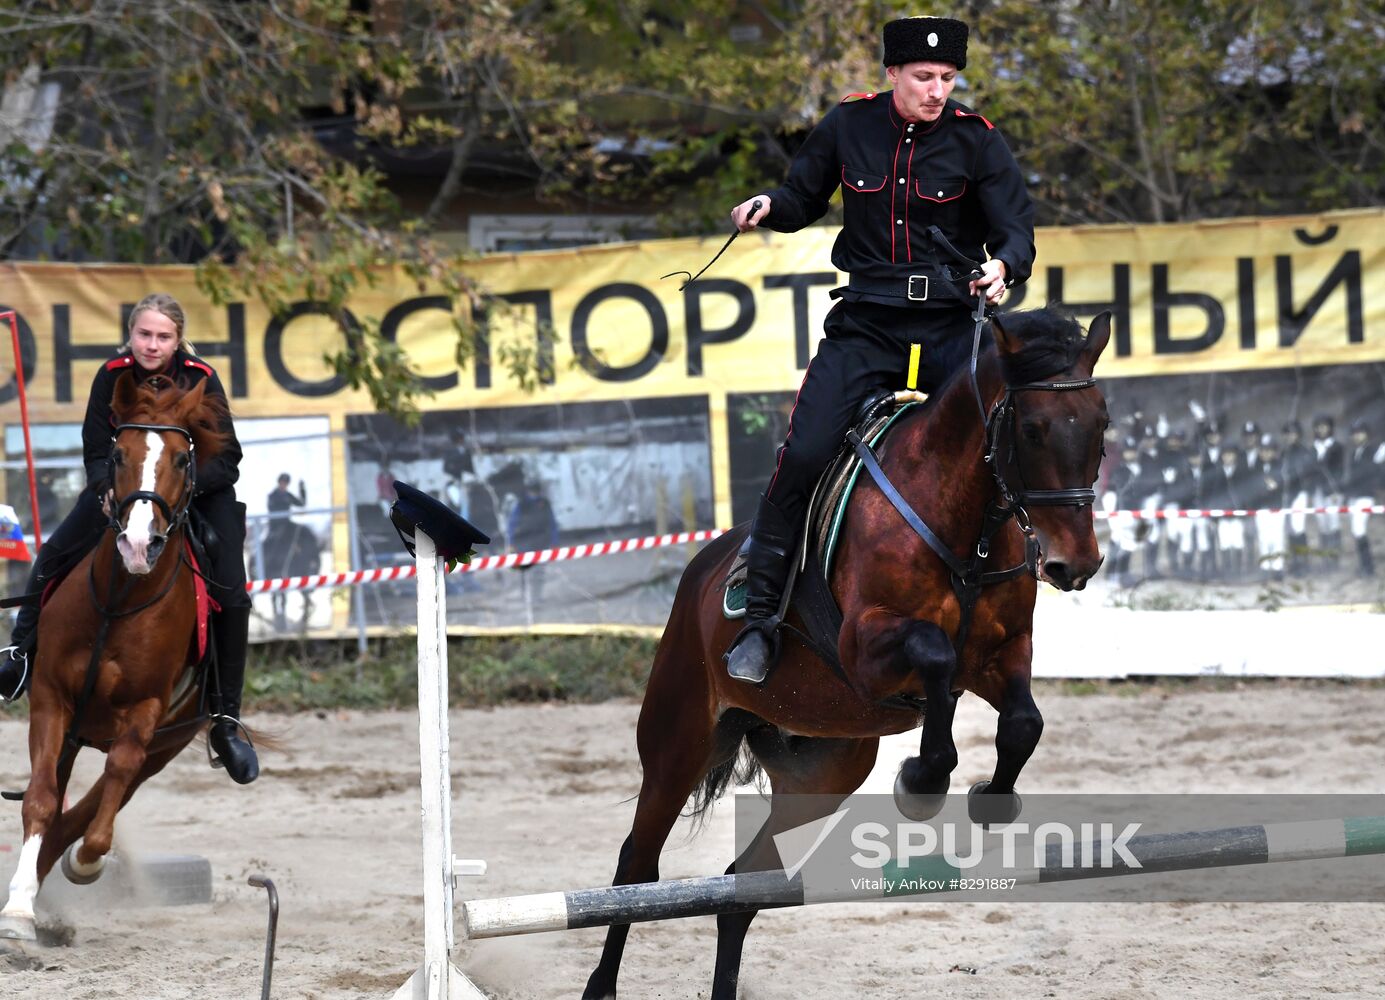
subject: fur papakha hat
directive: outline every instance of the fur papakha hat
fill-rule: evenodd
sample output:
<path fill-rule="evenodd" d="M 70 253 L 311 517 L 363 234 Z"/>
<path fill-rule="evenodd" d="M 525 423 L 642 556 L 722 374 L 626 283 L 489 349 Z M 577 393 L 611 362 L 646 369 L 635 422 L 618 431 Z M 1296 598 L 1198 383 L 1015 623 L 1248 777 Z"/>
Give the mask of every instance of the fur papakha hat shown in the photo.
<path fill-rule="evenodd" d="M 965 68 L 968 27 L 963 21 L 949 18 L 919 16 L 889 21 L 883 29 L 884 50 L 883 63 L 887 67 L 922 61 L 951 63 L 959 70 Z"/>

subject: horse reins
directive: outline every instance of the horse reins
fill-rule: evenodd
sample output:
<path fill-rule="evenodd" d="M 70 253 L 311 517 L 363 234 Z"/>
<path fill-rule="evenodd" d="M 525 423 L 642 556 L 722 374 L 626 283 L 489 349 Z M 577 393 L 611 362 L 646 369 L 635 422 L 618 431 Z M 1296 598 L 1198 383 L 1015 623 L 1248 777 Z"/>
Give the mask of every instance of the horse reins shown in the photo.
<path fill-rule="evenodd" d="M 967 640 L 976 603 L 983 588 L 1028 574 L 1038 579 L 1042 551 L 1025 506 L 1081 506 L 1095 503 L 1095 491 L 1090 487 L 1031 489 L 1024 482 L 1017 444 L 1015 395 L 1027 391 L 1078 391 L 1096 386 L 1095 378 L 1028 382 L 1016 385 L 1006 382 L 1001 398 L 988 411 L 979 390 L 978 365 L 983 328 L 988 317 L 984 295 L 977 294 L 969 376 L 985 438 L 984 462 L 989 466 L 996 485 L 997 497 L 986 504 L 980 536 L 968 559 L 959 558 L 910 506 L 884 473 L 871 447 L 853 430 L 846 435 L 868 473 L 908 525 L 946 565 L 962 613 L 954 647 L 959 657 Z M 981 566 L 989 557 L 993 538 L 1012 517 L 1025 538 L 1025 561 L 1005 570 L 983 571 Z M 1008 429 L 1010 459 L 1019 475 L 1020 489 L 1011 489 L 999 460 L 1002 429 Z M 957 251 L 935 227 L 929 227 L 936 245 L 973 269 L 969 277 L 980 277 L 979 265 Z"/>
<path fill-rule="evenodd" d="M 98 592 L 95 576 L 95 559 L 90 562 L 88 570 L 89 597 L 102 619 L 85 673 L 82 691 L 74 702 L 73 715 L 64 739 L 64 748 L 58 764 L 60 769 L 85 744 L 78 735 L 85 711 L 94 692 L 105 642 L 112 622 L 144 610 L 156 604 L 171 592 L 179 577 L 184 560 L 180 550 L 176 565 L 166 584 L 151 598 L 133 607 L 120 608 L 135 583 L 132 576 L 116 595 L 117 562 L 113 557 L 105 594 L 108 601 L 114 593 L 113 607 L 105 604 Z M 171 536 L 185 525 L 189 516 L 196 480 L 195 446 L 190 432 L 180 425 L 126 423 L 115 426 L 112 437 L 112 450 L 108 460 L 108 482 L 115 485 L 115 441 L 122 432 L 129 430 L 181 433 L 189 442 L 188 462 L 184 469 L 184 486 L 177 511 L 156 491 L 134 490 L 110 505 L 107 527 L 118 535 L 123 529 L 119 519 L 135 502 L 148 501 L 158 508 L 169 524 L 164 538 Z M 161 727 L 156 733 L 172 727 Z"/>

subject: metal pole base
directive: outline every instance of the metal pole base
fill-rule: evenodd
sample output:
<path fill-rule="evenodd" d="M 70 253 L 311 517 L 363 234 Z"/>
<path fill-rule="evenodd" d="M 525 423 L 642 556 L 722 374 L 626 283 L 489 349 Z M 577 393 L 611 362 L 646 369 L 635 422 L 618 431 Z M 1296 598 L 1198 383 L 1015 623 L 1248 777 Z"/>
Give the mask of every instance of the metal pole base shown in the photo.
<path fill-rule="evenodd" d="M 421 966 L 395 994 L 393 1000 L 488 1000 L 485 994 L 457 968 L 449 963 L 446 992 L 444 993 L 442 970 L 437 963 Z"/>

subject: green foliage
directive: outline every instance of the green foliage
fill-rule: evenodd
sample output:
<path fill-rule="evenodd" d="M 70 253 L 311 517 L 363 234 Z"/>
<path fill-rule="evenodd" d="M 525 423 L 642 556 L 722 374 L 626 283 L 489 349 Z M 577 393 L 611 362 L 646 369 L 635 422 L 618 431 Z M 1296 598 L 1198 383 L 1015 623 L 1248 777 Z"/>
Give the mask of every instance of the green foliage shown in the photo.
<path fill-rule="evenodd" d="M 539 636 L 506 638 L 478 637 L 449 640 L 449 689 L 454 707 L 465 707 L 537 701 L 593 702 L 641 696 L 657 642 L 650 638 L 627 636 Z M 354 643 L 326 641 L 300 644 L 274 644 L 252 647 L 252 660 L 247 673 L 245 701 L 254 711 L 344 708 L 407 708 L 416 704 L 417 650 L 412 636 L 373 641 L 369 659 L 357 663 Z"/>

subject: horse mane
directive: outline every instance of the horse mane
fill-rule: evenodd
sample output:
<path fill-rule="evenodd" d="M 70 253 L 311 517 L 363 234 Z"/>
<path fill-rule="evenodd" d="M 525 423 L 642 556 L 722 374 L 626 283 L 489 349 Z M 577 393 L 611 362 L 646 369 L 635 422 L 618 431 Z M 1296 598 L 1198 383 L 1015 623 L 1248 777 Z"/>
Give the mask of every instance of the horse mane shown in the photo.
<path fill-rule="evenodd" d="M 1081 326 L 1071 315 L 1052 307 L 1003 314 L 1001 324 L 1012 339 L 1023 344 L 1017 353 L 1001 358 L 1008 384 L 1016 385 L 1040 380 L 1073 369 L 1086 342 L 1086 336 Z"/>
<path fill-rule="evenodd" d="M 191 390 L 180 389 L 170 378 L 154 375 L 134 385 L 135 400 L 125 412 L 116 413 L 116 423 L 135 423 L 166 424 L 186 427 L 192 439 L 199 467 L 219 455 L 228 445 L 232 436 L 229 405 L 222 395 L 204 394 L 200 407 L 180 419 L 178 415 L 179 405 Z M 134 378 L 127 372 L 122 378 Z"/>

